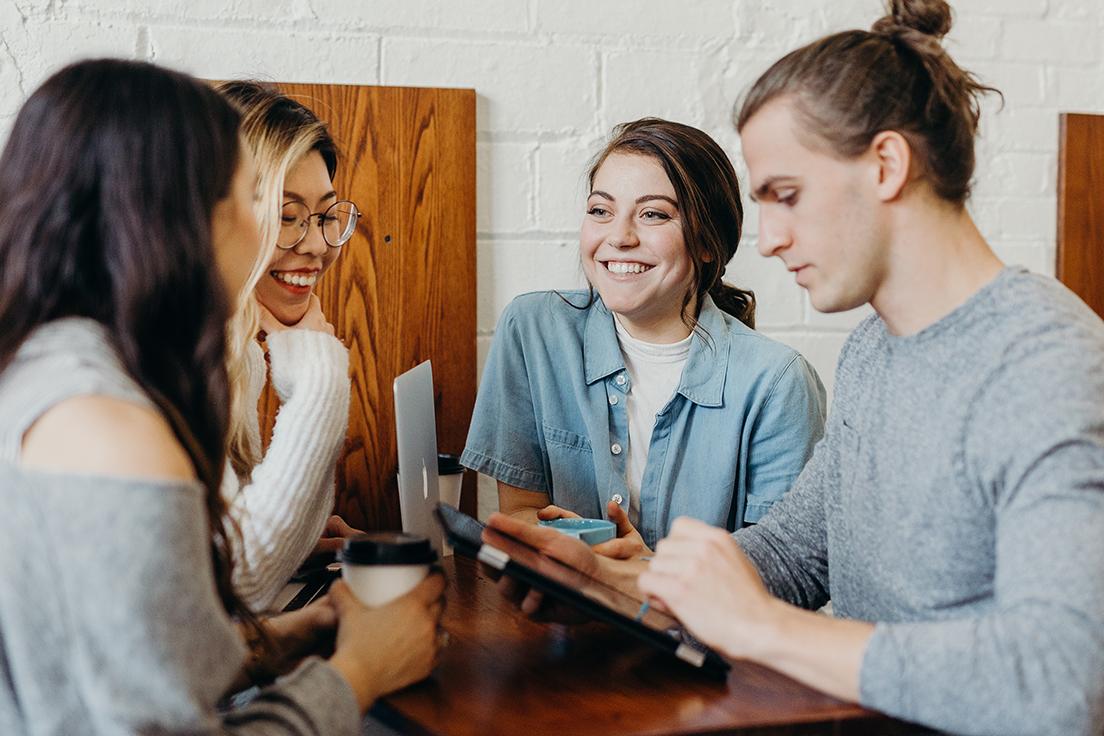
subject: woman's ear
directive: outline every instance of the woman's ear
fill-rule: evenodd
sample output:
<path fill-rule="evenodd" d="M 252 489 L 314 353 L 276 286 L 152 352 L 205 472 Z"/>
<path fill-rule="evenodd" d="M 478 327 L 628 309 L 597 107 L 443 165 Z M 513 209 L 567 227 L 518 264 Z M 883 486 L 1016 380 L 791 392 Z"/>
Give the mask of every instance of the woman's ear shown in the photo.
<path fill-rule="evenodd" d="M 911 178 L 912 162 L 912 151 L 907 139 L 897 131 L 883 131 L 876 134 L 871 143 L 869 151 L 877 165 L 876 193 L 884 203 L 898 199 Z"/>

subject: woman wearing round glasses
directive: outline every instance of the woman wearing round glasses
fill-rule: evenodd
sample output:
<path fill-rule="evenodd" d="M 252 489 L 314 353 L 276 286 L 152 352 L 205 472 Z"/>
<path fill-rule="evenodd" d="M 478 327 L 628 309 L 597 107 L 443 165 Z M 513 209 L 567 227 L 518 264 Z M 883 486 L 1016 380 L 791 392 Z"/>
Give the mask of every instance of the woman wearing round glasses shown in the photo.
<path fill-rule="evenodd" d="M 242 136 L 252 151 L 259 173 L 259 197 L 255 208 L 262 236 L 272 251 L 253 295 L 233 321 L 229 366 L 233 389 L 227 468 L 222 487 L 232 518 L 241 529 L 241 544 L 235 551 L 234 584 L 240 596 L 256 611 L 268 609 L 285 582 L 313 552 L 337 550 L 344 536 L 357 531 L 332 515 L 335 459 L 346 435 L 349 399 L 348 355 L 322 311 L 314 289 L 320 276 L 332 266 L 354 233 L 359 213 L 354 203 L 340 198 L 331 183 L 337 164 L 337 148 L 328 130 L 309 109 L 262 82 L 237 81 L 221 84 L 219 89 L 242 113 Z M 266 380 L 265 352 L 256 339 L 259 327 L 267 350 L 268 375 L 281 403 L 269 448 L 263 453 L 256 407 Z"/>

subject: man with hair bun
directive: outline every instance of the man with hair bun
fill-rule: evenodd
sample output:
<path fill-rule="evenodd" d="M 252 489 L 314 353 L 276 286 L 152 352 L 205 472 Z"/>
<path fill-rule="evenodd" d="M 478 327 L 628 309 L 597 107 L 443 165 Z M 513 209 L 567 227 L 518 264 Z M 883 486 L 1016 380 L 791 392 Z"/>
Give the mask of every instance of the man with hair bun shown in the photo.
<path fill-rule="evenodd" d="M 1058 281 L 1001 264 L 966 211 L 981 93 L 990 91 L 948 57 L 939 40 L 951 27 L 951 10 L 943 0 L 896 0 L 871 30 L 832 34 L 786 55 L 760 77 L 741 105 L 737 119 L 753 195 L 760 204 L 760 252 L 782 259 L 818 310 L 831 313 L 869 304 L 876 311 L 852 332 L 839 357 L 834 402 L 823 439 L 792 488 L 756 526 L 730 533 L 688 518 L 677 519 L 645 571 L 588 556 L 586 550 L 532 530 L 526 539 L 578 567 L 638 589 L 680 618 L 697 637 L 730 658 L 750 659 L 832 695 L 940 730 L 972 734 L 1101 734 L 1104 730 L 1104 323 Z M 524 531 L 497 516 L 491 524 L 512 534 Z M 814 613 L 831 599 L 836 618 Z"/>
<path fill-rule="evenodd" d="M 679 520 L 639 583 L 707 641 L 730 656 L 751 658 L 834 695 L 943 730 L 982 734 L 1100 734 L 1104 725 L 1104 324 L 1057 281 L 1001 264 L 964 208 L 973 171 L 979 95 L 988 90 L 950 58 L 938 41 L 951 27 L 950 7 L 941 0 L 896 0 L 871 32 L 851 31 L 823 38 L 782 58 L 755 83 L 737 115 L 753 193 L 760 204 L 760 252 L 783 260 L 819 311 L 836 312 L 870 303 L 876 312 L 855 329 L 840 354 L 834 402 L 824 439 L 795 485 L 758 526 L 734 537 L 690 520 Z M 831 598 L 838 619 L 811 613 Z"/>

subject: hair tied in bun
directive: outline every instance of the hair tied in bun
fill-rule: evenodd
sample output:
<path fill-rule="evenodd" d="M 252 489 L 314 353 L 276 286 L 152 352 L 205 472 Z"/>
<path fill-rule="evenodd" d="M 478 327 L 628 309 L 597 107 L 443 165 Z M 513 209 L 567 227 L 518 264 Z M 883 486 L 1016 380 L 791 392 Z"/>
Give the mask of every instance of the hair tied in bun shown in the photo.
<path fill-rule="evenodd" d="M 887 4 L 887 14 L 873 24 L 871 29 L 874 33 L 891 36 L 907 35 L 910 31 L 940 39 L 948 33 L 952 25 L 952 11 L 946 0 L 889 0 Z"/>

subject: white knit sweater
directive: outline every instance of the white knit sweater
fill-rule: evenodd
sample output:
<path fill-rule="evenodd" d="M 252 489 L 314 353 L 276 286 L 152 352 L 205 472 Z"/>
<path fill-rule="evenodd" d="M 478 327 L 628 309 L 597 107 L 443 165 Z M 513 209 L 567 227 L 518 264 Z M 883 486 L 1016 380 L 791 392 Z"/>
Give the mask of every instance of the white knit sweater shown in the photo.
<path fill-rule="evenodd" d="M 333 335 L 304 329 L 291 329 L 267 335 L 271 378 L 281 404 L 268 450 L 249 478 L 239 478 L 227 462 L 222 487 L 229 514 L 242 531 L 234 546 L 233 582 L 242 599 L 255 611 L 266 610 L 282 587 L 315 548 L 334 505 L 334 466 L 347 430 L 350 390 L 347 349 Z M 247 407 L 257 406 L 267 374 L 261 347 L 254 343 L 249 349 Z M 248 426 L 257 447 L 261 447 L 259 418 Z"/>

